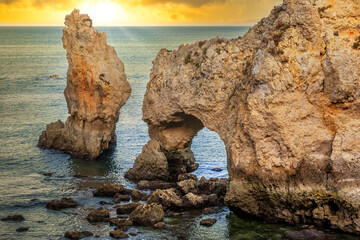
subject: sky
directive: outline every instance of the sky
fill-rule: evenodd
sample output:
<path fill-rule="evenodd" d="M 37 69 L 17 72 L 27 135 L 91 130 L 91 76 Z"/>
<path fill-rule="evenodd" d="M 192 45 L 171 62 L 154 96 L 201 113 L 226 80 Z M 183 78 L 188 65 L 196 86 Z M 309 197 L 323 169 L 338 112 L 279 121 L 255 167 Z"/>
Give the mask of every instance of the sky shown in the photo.
<path fill-rule="evenodd" d="M 0 25 L 22 25 L 63 26 L 65 15 L 70 13 L 75 8 L 80 9 L 80 13 L 87 13 L 93 21 L 94 26 L 136 26 L 201 25 L 215 25 L 219 26 L 232 25 L 242 25 L 247 26 L 255 24 L 262 18 L 267 16 L 273 7 L 281 4 L 282 0 L 62 0 L 0 0 Z"/>

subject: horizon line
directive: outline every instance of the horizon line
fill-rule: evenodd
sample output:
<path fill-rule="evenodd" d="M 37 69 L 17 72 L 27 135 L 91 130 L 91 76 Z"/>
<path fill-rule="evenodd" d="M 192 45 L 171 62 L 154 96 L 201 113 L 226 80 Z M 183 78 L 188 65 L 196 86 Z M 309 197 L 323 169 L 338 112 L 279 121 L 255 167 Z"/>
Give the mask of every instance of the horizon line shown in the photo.
<path fill-rule="evenodd" d="M 251 27 L 255 25 L 256 24 L 248 25 L 237 25 L 234 24 L 230 25 L 91 25 L 94 27 Z M 10 25 L 12 24 L 7 25 L 3 24 L 5 25 L 0 24 L 0 27 L 67 27 L 64 25 L 21 25 L 16 24 Z"/>

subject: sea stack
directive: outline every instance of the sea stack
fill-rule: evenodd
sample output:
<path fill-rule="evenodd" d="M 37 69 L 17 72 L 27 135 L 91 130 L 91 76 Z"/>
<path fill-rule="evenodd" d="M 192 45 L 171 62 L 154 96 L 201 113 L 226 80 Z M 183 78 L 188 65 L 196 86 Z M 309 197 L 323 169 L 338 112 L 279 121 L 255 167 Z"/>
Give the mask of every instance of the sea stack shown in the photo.
<path fill-rule="evenodd" d="M 150 140 L 134 163 L 134 167 L 127 173 L 127 177 L 135 179 L 147 178 L 160 179 L 176 178 L 177 174 L 194 170 L 196 166 L 191 149 L 191 140 L 203 126 L 218 133 L 226 147 L 230 182 L 225 200 L 229 206 L 242 212 L 271 221 L 280 221 L 320 225 L 353 233 L 360 233 L 360 60 L 360 9 L 357 1 L 349 0 L 328 1 L 324 0 L 285 0 L 282 5 L 272 10 L 271 14 L 249 30 L 245 36 L 230 40 L 217 38 L 188 45 L 181 45 L 177 51 L 161 50 L 154 61 L 143 104 L 143 119 L 148 124 Z"/>
<path fill-rule="evenodd" d="M 124 70 L 124 65 L 118 57 L 114 48 L 106 43 L 106 33 L 99 33 L 98 30 L 92 27 L 92 21 L 87 14 L 79 14 L 79 10 L 74 9 L 72 13 L 66 16 L 65 21 L 66 28 L 63 31 L 63 47 L 66 49 L 69 66 L 67 74 L 67 85 L 64 92 L 67 103 L 68 111 L 70 115 L 64 124 L 60 120 L 56 122 L 49 124 L 40 136 L 38 146 L 47 149 L 57 149 L 80 158 L 94 159 L 116 142 L 115 128 L 119 117 L 121 107 L 125 104 L 131 93 L 131 88 L 126 78 Z"/>

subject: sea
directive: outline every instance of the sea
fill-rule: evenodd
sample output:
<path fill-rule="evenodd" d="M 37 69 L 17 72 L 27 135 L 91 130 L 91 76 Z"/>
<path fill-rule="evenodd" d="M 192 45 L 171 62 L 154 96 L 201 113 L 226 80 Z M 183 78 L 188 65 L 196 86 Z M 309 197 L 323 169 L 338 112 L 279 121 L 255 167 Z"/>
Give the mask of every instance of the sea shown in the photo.
<path fill-rule="evenodd" d="M 68 65 L 62 43 L 62 27 L 0 27 L 0 218 L 10 215 L 21 214 L 26 218 L 23 222 L 8 222 L 0 221 L 0 239 L 24 239 L 28 240 L 47 239 L 64 239 L 65 231 L 91 231 L 100 237 L 91 237 L 87 239 L 111 239 L 108 232 L 113 229 L 105 223 L 91 224 L 85 219 L 88 209 L 100 207 L 99 200 L 112 201 L 108 198 L 93 198 L 92 193 L 93 188 L 105 182 L 124 185 L 131 188 L 135 188 L 135 183 L 124 178 L 124 173 L 132 166 L 135 159 L 149 139 L 147 125 L 142 120 L 142 103 L 153 61 L 161 48 L 176 49 L 182 44 L 187 44 L 216 37 L 227 38 L 236 38 L 245 34 L 249 27 L 98 27 L 99 31 L 107 33 L 107 44 L 114 46 L 119 57 L 124 63 L 127 77 L 132 89 L 131 97 L 122 108 L 116 130 L 118 144 L 95 161 L 81 160 L 54 150 L 44 150 L 37 147 L 38 138 L 46 125 L 59 119 L 65 121 L 68 115 L 65 98 L 63 92 L 66 86 L 66 74 Z M 204 217 L 199 210 L 191 211 L 177 218 L 165 218 L 165 222 L 172 227 L 171 231 L 157 230 L 146 227 L 133 227 L 128 231 L 141 232 L 136 236 L 130 236 L 130 239 L 177 239 L 183 231 L 188 233 L 188 239 L 244 239 L 248 240 L 265 239 L 284 239 L 283 232 L 303 228 L 284 224 L 271 224 L 237 215 L 225 207 L 220 207 L 219 213 L 206 216 L 217 218 L 217 223 L 211 227 L 205 227 L 198 224 Z M 200 166 L 194 173 L 199 177 L 228 177 L 225 146 L 217 134 L 205 128 L 193 139 L 192 149 Z M 44 207 L 49 200 L 71 197 L 80 203 L 80 207 L 61 211 L 51 211 Z M 359 239 L 354 236 L 329 232 L 331 239 Z M 18 227 L 30 227 L 27 232 L 16 232 Z M 214 172 L 212 168 L 221 168 L 221 172 Z M 59 78 L 50 78 L 49 75 L 59 75 Z"/>

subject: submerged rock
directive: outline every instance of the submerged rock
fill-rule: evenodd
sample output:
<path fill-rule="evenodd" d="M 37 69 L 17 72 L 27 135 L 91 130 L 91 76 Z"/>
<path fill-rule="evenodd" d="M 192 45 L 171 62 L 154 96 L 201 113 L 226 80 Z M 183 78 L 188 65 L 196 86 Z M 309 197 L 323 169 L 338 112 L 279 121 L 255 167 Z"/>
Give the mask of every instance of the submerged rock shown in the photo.
<path fill-rule="evenodd" d="M 271 221 L 281 221 L 329 226 L 343 231 L 360 234 L 360 208 L 359 185 L 360 163 L 360 110 L 360 51 L 358 47 L 360 9 L 357 1 L 349 0 L 328 1 L 284 0 L 282 5 L 274 8 L 270 15 L 251 28 L 244 36 L 234 39 L 213 39 L 180 46 L 177 50 L 161 49 L 154 61 L 143 103 L 143 119 L 148 124 L 150 140 L 134 165 L 134 169 L 146 168 L 146 172 L 153 178 L 173 177 L 195 169 L 191 148 L 192 138 L 204 127 L 219 134 L 226 148 L 230 181 L 225 200 L 228 205 L 242 212 Z M 148 145 L 157 145 L 156 152 L 147 151 Z M 141 157 L 145 156 L 153 159 L 150 166 Z M 216 194 L 222 194 L 220 189 Z"/>
<path fill-rule="evenodd" d="M 303 240 L 314 239 L 319 240 L 323 239 L 323 240 L 327 239 L 327 237 L 325 233 L 321 231 L 313 229 L 305 229 L 307 230 L 297 231 L 287 231 L 284 233 L 284 237 L 288 239 L 295 240 Z"/>
<path fill-rule="evenodd" d="M 102 222 L 109 218 L 110 217 L 109 210 L 105 209 L 101 210 L 95 210 L 90 212 L 86 218 L 89 222 Z"/>
<path fill-rule="evenodd" d="M 204 208 L 202 212 L 202 214 L 208 215 L 209 214 L 214 214 L 220 212 L 216 209 L 212 208 Z"/>
<path fill-rule="evenodd" d="M 84 231 L 80 232 L 74 231 L 67 231 L 65 234 L 65 238 L 72 239 L 79 239 L 88 237 L 93 236 L 93 233 L 89 231 Z"/>
<path fill-rule="evenodd" d="M 204 226 L 208 226 L 209 227 L 213 225 L 217 222 L 217 220 L 213 218 L 206 218 L 208 219 L 204 219 L 200 221 L 200 224 Z"/>
<path fill-rule="evenodd" d="M 169 229 L 169 227 L 163 222 L 159 222 L 155 224 L 154 223 L 154 228 L 161 229 Z"/>
<path fill-rule="evenodd" d="M 126 232 L 120 230 L 115 230 L 117 231 L 111 231 L 110 234 L 111 237 L 117 239 L 122 239 L 130 237 L 125 233 Z"/>
<path fill-rule="evenodd" d="M 220 168 L 213 168 L 212 171 L 219 172 L 224 171 Z"/>
<path fill-rule="evenodd" d="M 123 185 L 119 185 L 109 184 L 107 183 L 100 186 L 93 191 L 93 195 L 96 197 L 113 197 L 118 193 L 122 193 L 125 189 Z"/>
<path fill-rule="evenodd" d="M 60 200 L 61 201 L 55 200 L 53 200 L 49 202 L 46 204 L 46 208 L 53 210 L 59 210 L 67 208 L 74 208 L 78 206 L 78 203 L 74 200 L 71 198 L 65 197 Z"/>
<path fill-rule="evenodd" d="M 23 221 L 26 219 L 21 215 L 10 215 L 4 218 L 1 218 L 2 221 Z"/>
<path fill-rule="evenodd" d="M 29 230 L 29 227 L 20 227 L 15 230 L 18 232 L 24 232 Z"/>
<path fill-rule="evenodd" d="M 123 64 L 119 59 L 113 47 L 106 45 L 106 33 L 99 33 L 96 29 L 92 27 L 92 21 L 87 14 L 79 14 L 79 10 L 74 10 L 71 14 L 66 16 L 65 21 L 66 28 L 63 31 L 63 43 L 64 47 L 67 51 L 67 58 L 69 63 L 69 67 L 67 75 L 67 85 L 64 92 L 70 116 L 66 120 L 65 124 L 59 120 L 48 125 L 39 138 L 38 146 L 47 149 L 51 148 L 60 150 L 80 158 L 84 158 L 95 159 L 108 148 L 116 143 L 116 137 L 115 130 L 121 108 L 130 96 L 131 90 L 129 83 L 127 82 Z"/>
<path fill-rule="evenodd" d="M 152 203 L 150 204 L 145 204 L 137 207 L 130 215 L 130 220 L 132 220 L 136 225 L 151 226 L 152 226 L 157 223 L 162 221 L 164 217 L 164 212 L 161 206 L 162 205 L 154 204 L 156 203 Z"/>

